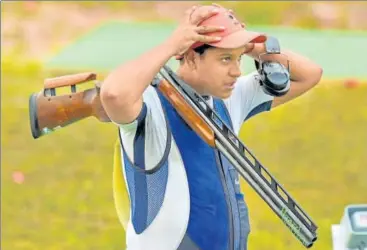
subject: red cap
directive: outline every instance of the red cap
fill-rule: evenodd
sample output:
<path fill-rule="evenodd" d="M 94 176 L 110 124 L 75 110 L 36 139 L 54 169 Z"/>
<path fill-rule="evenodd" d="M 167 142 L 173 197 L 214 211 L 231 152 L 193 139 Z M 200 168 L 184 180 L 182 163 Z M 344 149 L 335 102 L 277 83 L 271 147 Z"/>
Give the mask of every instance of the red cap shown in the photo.
<path fill-rule="evenodd" d="M 226 9 L 222 7 L 218 7 L 219 13 L 204 20 L 197 26 L 221 26 L 226 27 L 224 31 L 210 33 L 204 34 L 210 36 L 218 36 L 223 38 L 217 42 L 208 43 L 209 45 L 220 48 L 225 48 L 232 49 L 241 47 L 249 43 L 264 43 L 267 39 L 266 35 L 264 34 L 247 30 L 239 20 L 235 17 L 233 13 Z M 200 41 L 191 46 L 191 49 L 193 49 L 203 45 Z M 183 56 L 177 56 L 176 59 L 179 59 Z"/>

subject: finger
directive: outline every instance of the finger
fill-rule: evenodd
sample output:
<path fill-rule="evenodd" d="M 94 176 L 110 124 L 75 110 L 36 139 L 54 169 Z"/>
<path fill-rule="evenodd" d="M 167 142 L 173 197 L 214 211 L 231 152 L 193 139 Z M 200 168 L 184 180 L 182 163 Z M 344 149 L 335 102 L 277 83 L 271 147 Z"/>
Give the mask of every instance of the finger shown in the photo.
<path fill-rule="evenodd" d="M 214 6 L 220 8 L 224 8 L 224 7 L 218 4 L 214 3 L 211 4 Z M 234 11 L 231 9 L 227 10 L 232 14 L 234 14 Z"/>
<path fill-rule="evenodd" d="M 204 43 L 208 43 L 217 42 L 221 40 L 222 39 L 221 37 L 213 36 L 198 35 L 195 37 L 195 41 L 201 42 Z"/>
<path fill-rule="evenodd" d="M 212 16 L 216 15 L 219 11 L 220 10 L 216 7 L 210 8 L 207 7 L 203 8 L 199 8 L 192 14 L 191 19 L 191 24 L 196 25 L 197 25 L 202 21 Z"/>
<path fill-rule="evenodd" d="M 253 43 L 249 43 L 245 45 L 245 49 L 243 53 L 246 54 L 250 52 L 255 48 L 255 44 Z"/>
<path fill-rule="evenodd" d="M 219 8 L 223 8 L 224 7 L 216 3 L 212 3 L 212 5 Z"/>
<path fill-rule="evenodd" d="M 223 26 L 199 26 L 195 28 L 195 31 L 200 34 L 211 33 L 209 32 L 224 31 L 225 29 L 225 27 Z"/>
<path fill-rule="evenodd" d="M 184 22 L 189 23 L 190 23 L 191 16 L 199 6 L 197 5 L 195 5 L 185 11 L 184 20 L 183 18 Z"/>

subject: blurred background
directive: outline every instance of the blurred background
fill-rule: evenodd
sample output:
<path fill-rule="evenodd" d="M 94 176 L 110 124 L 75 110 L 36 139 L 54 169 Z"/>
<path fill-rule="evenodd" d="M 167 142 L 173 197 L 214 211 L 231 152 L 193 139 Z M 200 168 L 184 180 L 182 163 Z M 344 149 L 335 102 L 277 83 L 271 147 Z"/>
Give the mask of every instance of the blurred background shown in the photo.
<path fill-rule="evenodd" d="M 44 78 L 88 71 L 96 72 L 100 80 L 117 65 L 136 56 L 165 39 L 174 28 L 178 19 L 186 9 L 197 2 L 84 2 L 18 1 L 1 3 L 1 170 L 2 228 L 1 247 L 6 250 L 35 249 L 124 249 L 124 232 L 115 212 L 112 193 L 113 146 L 117 138 L 117 129 L 113 124 L 99 122 L 94 118 L 88 118 L 36 140 L 32 138 L 29 124 L 28 103 L 30 94 L 42 91 Z M 245 21 L 249 29 L 264 31 L 279 38 L 283 48 L 289 48 L 312 58 L 324 68 L 324 76 L 321 83 L 311 92 L 292 102 L 248 121 L 241 130 L 241 139 L 318 224 L 319 238 L 312 249 L 319 250 L 332 250 L 331 224 L 339 224 L 345 207 L 350 204 L 367 204 L 367 69 L 364 61 L 367 56 L 367 2 L 294 1 L 280 2 L 242 2 L 230 1 L 217 3 L 233 9 L 241 21 Z M 284 225 L 248 185 L 241 183 L 250 210 L 251 236 L 249 240 L 249 249 L 265 250 L 304 249 Z M 243 65 L 244 73 L 254 69 L 252 60 L 247 59 Z M 171 66 L 176 67 L 176 62 L 172 59 Z"/>

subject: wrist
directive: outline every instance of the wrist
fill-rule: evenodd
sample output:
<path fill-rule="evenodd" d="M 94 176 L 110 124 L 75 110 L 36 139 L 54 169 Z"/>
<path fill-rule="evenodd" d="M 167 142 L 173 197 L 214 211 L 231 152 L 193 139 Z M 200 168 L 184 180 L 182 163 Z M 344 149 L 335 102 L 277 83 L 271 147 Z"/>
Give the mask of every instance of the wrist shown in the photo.
<path fill-rule="evenodd" d="M 248 52 L 246 52 L 246 56 L 247 55 L 253 58 L 254 59 L 258 59 L 259 55 L 264 53 L 266 52 L 265 43 L 255 43 L 252 49 Z"/>
<path fill-rule="evenodd" d="M 165 52 L 170 57 L 176 56 L 178 54 L 177 50 L 178 52 L 177 46 L 175 45 L 176 43 L 170 38 L 168 38 L 168 39 L 164 41 L 161 45 Z"/>

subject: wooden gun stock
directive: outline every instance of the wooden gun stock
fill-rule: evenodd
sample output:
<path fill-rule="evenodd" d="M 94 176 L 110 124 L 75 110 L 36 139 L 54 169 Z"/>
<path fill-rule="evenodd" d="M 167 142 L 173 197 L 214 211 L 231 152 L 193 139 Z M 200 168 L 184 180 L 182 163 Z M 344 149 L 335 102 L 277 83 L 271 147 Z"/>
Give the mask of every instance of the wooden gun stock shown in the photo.
<path fill-rule="evenodd" d="M 32 94 L 29 99 L 29 111 L 31 130 L 32 134 L 35 139 L 54 130 L 71 124 L 88 117 L 93 116 L 102 122 L 108 122 L 110 121 L 101 104 L 99 95 L 100 87 L 98 83 L 93 88 L 78 92 L 76 92 L 76 84 L 80 84 L 97 78 L 94 73 L 82 73 L 80 74 L 68 75 L 55 78 L 46 79 L 44 85 L 44 89 L 38 93 Z M 71 86 L 71 93 L 57 96 L 56 93 L 57 88 L 67 86 Z"/>
<path fill-rule="evenodd" d="M 29 110 L 31 130 L 33 138 L 36 139 L 55 130 L 92 116 L 96 117 L 100 122 L 110 122 L 110 121 L 101 103 L 99 92 L 100 90 L 100 85 L 96 84 L 95 88 L 88 89 L 80 92 L 76 92 L 75 85 L 96 79 L 96 75 L 92 73 L 80 73 L 82 74 L 68 75 L 55 78 L 50 78 L 45 80 L 44 89 L 38 93 L 32 94 L 29 100 Z M 211 146 L 215 147 L 214 132 L 198 114 L 192 108 L 177 91 L 174 87 L 169 84 L 166 80 L 162 80 L 158 87 L 161 91 L 176 109 L 190 127 L 203 139 Z M 58 87 L 70 86 L 72 93 L 57 96 L 56 93 Z"/>

